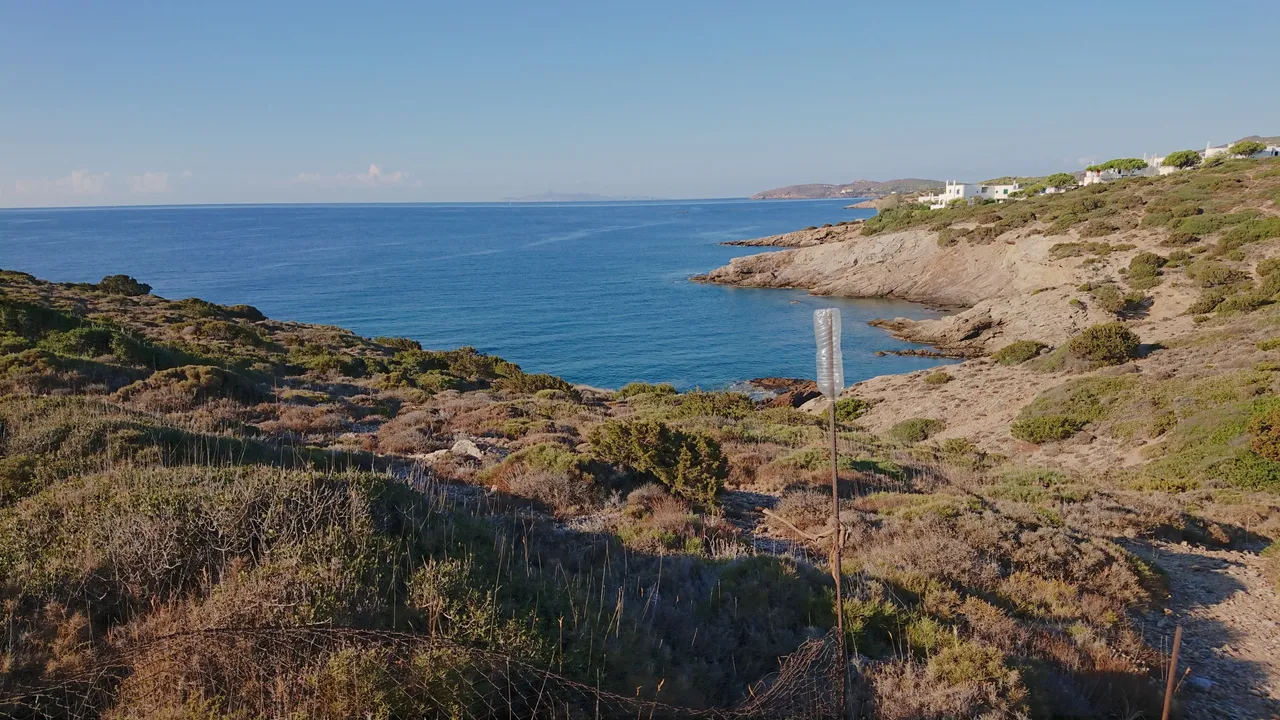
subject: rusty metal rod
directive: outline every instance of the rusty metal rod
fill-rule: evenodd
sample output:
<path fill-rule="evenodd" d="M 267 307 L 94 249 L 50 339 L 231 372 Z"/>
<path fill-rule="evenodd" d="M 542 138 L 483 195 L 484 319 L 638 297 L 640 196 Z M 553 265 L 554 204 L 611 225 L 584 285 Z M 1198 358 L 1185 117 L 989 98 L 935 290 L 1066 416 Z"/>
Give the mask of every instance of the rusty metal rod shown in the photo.
<path fill-rule="evenodd" d="M 1172 651 L 1167 676 L 1167 682 L 1162 714 L 1162 720 L 1168 720 L 1170 715 L 1172 699 L 1174 692 L 1179 651 L 1182 635 L 1182 626 L 1178 625 L 1175 630 Z"/>

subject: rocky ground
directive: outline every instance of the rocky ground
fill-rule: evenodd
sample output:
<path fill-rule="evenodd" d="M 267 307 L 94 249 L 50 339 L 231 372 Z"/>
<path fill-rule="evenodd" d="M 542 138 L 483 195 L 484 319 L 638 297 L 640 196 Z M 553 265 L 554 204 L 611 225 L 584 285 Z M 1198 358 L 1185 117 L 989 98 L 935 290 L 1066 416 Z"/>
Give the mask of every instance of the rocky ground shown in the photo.
<path fill-rule="evenodd" d="M 1185 717 L 1245 720 L 1280 718 L 1280 600 L 1263 574 L 1257 552 L 1208 549 L 1181 543 L 1131 544 L 1130 549 L 1168 573 L 1170 596 L 1167 614 L 1149 616 L 1150 625 L 1145 630 L 1149 640 L 1167 647 L 1171 642 L 1176 625 L 1184 627 L 1178 672 Z"/>

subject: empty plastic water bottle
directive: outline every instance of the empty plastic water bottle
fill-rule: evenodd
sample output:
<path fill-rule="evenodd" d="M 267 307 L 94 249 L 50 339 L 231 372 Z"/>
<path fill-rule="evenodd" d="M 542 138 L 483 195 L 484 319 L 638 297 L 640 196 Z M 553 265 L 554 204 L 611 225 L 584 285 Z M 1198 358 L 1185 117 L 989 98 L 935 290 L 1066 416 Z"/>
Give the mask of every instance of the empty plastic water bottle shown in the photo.
<path fill-rule="evenodd" d="M 817 346 L 816 360 L 817 370 L 817 384 L 821 393 L 829 398 L 835 399 L 844 388 L 844 379 L 841 346 L 841 321 L 840 312 L 836 307 L 814 310 L 814 327 Z"/>

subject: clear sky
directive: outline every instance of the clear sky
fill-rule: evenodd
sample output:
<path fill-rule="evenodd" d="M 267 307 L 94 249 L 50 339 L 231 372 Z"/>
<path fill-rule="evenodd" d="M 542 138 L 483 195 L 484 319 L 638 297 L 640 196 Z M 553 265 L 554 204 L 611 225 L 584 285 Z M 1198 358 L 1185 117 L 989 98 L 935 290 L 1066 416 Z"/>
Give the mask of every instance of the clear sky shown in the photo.
<path fill-rule="evenodd" d="M 316 1 L 106 2 L 0 0 L 0 206 L 337 201 L 367 202 L 488 200 L 551 191 L 662 197 L 727 197 L 792 183 L 916 177 L 966 179 L 1078 169 L 1089 161 L 1226 142 L 1247 134 L 1280 135 L 1280 9 L 1273 0 L 1240 1 L 904 2 L 610 1 L 334 3 Z"/>

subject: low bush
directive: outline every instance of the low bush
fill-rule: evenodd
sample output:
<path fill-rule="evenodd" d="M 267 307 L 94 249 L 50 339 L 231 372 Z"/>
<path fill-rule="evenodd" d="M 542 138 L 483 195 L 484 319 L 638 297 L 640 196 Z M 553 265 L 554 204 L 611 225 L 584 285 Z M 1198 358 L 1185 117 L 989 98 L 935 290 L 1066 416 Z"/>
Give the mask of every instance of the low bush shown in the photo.
<path fill-rule="evenodd" d="M 1063 415 L 1046 415 L 1019 419 L 1013 422 L 1010 428 L 1011 434 L 1017 439 L 1036 444 L 1042 444 L 1046 442 L 1065 440 L 1079 431 L 1086 424 L 1077 419 Z"/>
<path fill-rule="evenodd" d="M 535 374 L 517 373 L 508 377 L 500 378 L 494 383 L 496 387 L 507 392 L 522 394 L 532 394 L 545 390 L 554 390 L 564 392 L 574 399 L 579 397 L 578 391 L 568 382 L 558 377 L 547 374 Z"/>
<path fill-rule="evenodd" d="M 419 342 L 411 339 L 400 337 L 381 336 L 373 338 L 373 342 L 396 351 L 422 351 L 422 347 Z"/>
<path fill-rule="evenodd" d="M 1187 268 L 1187 275 L 1195 281 L 1197 285 L 1203 288 L 1219 288 L 1237 284 L 1248 279 L 1244 272 L 1205 260 L 1199 260 Z"/>
<path fill-rule="evenodd" d="M 1041 351 L 1048 347 L 1046 344 L 1033 340 L 1019 340 L 1005 346 L 991 355 L 992 359 L 1003 365 L 1014 365 L 1023 363 L 1039 355 Z"/>
<path fill-rule="evenodd" d="M 966 642 L 947 647 L 930 660 L 928 670 L 930 677 L 948 686 L 953 686 L 1002 680 L 1010 678 L 1016 683 L 1017 673 L 1007 666 L 1003 654 L 997 649 Z"/>
<path fill-rule="evenodd" d="M 152 289 L 150 285 L 142 283 L 127 275 L 118 274 L 104 277 L 96 286 L 99 291 L 108 294 L 132 297 L 145 295 L 149 294 Z"/>
<path fill-rule="evenodd" d="M 322 375 L 335 374 L 350 377 L 363 377 L 366 373 L 365 359 L 340 351 L 336 351 L 322 345 L 314 344 L 305 344 L 290 348 L 288 358 L 290 363 L 307 371 Z"/>
<path fill-rule="evenodd" d="M 1226 298 L 1226 293 L 1220 290 L 1205 290 L 1201 294 L 1186 310 L 1186 314 L 1196 315 L 1200 315 L 1214 311 Z"/>
<path fill-rule="evenodd" d="M 851 423 L 866 414 L 871 409 L 871 403 L 862 399 L 854 397 L 848 397 L 837 400 L 835 405 L 836 417 L 837 422 L 844 423 Z"/>
<path fill-rule="evenodd" d="M 260 322 L 266 320 L 266 316 L 254 306 L 245 304 L 238 304 L 224 307 L 225 314 L 232 318 L 241 319 L 253 322 Z"/>
<path fill-rule="evenodd" d="M 1136 356 L 1140 343 L 1139 337 L 1121 323 L 1107 323 L 1090 327 L 1070 340 L 1065 346 L 1066 351 L 1075 358 L 1099 365 L 1114 365 L 1124 363 Z"/>
<path fill-rule="evenodd" d="M 952 381 L 955 377 L 944 371 L 938 370 L 927 375 L 923 378 L 923 382 L 928 385 L 942 385 Z"/>
<path fill-rule="evenodd" d="M 694 390 L 679 396 L 679 404 L 675 412 L 675 417 L 715 417 L 733 419 L 742 418 L 753 412 L 755 406 L 753 401 L 746 395 L 734 392 L 711 392 Z"/>
<path fill-rule="evenodd" d="M 1271 275 L 1280 269 L 1280 258 L 1267 258 L 1260 261 L 1255 268 L 1255 272 L 1261 277 L 1266 277 Z"/>
<path fill-rule="evenodd" d="M 623 399 L 633 397 L 639 395 L 653 395 L 664 396 L 675 395 L 677 391 L 674 385 L 665 383 L 657 384 L 652 384 L 644 382 L 631 382 L 619 389 L 616 393 L 616 397 Z"/>
<path fill-rule="evenodd" d="M 1223 235 L 1222 241 L 1226 247 L 1238 247 L 1244 244 L 1258 242 L 1280 237 L 1280 217 L 1270 217 L 1251 220 L 1241 223 Z"/>
<path fill-rule="evenodd" d="M 898 423 L 889 429 L 886 434 L 892 440 L 911 444 L 921 442 L 928 439 L 945 428 L 945 422 L 939 419 L 927 418 L 913 418 Z"/>
<path fill-rule="evenodd" d="M 1096 377 L 1071 380 L 1042 392 L 1034 401 L 1022 409 L 1011 427 L 1011 432 L 1016 438 L 1037 444 L 1049 441 L 1067 439 L 1089 423 L 1105 418 L 1121 394 L 1131 389 L 1136 381 L 1132 376 L 1117 377 Z"/>
<path fill-rule="evenodd" d="M 1125 298 L 1117 286 L 1111 283 L 1104 283 L 1092 289 L 1091 294 L 1096 305 L 1103 310 L 1114 313 L 1118 313 L 1125 309 Z"/>
<path fill-rule="evenodd" d="M 669 488 L 672 493 L 696 502 L 709 503 L 714 500 L 728 474 L 728 465 L 716 440 L 702 434 L 682 432 L 657 421 L 623 421 L 609 420 L 592 430 L 589 439 L 593 454 L 601 460 L 638 475 L 651 477 Z"/>
<path fill-rule="evenodd" d="M 1260 456 L 1269 460 L 1280 462 L 1280 408 L 1269 406 L 1255 411 L 1251 417 L 1248 428 L 1250 436 L 1250 448 Z"/>
<path fill-rule="evenodd" d="M 191 408 L 215 399 L 229 399 L 248 404 L 270 401 L 271 394 L 261 389 L 258 385 L 242 375 L 212 366 L 196 366 L 192 365 L 156 372 L 147 378 L 120 389 L 116 395 L 123 401 L 138 401 L 145 408 L 163 412 L 170 412 Z"/>

